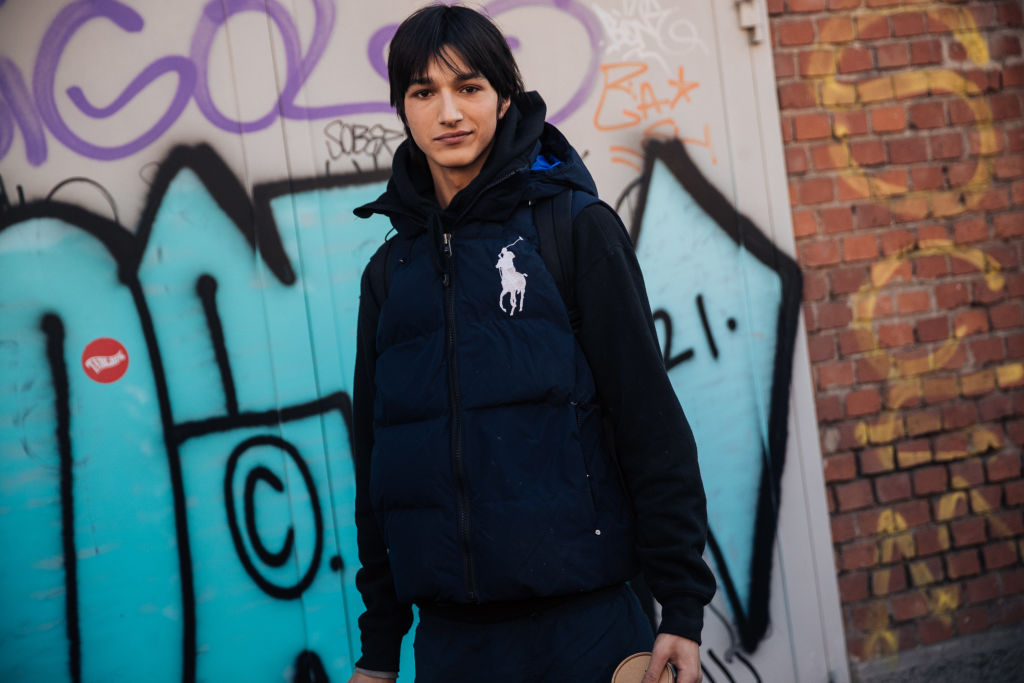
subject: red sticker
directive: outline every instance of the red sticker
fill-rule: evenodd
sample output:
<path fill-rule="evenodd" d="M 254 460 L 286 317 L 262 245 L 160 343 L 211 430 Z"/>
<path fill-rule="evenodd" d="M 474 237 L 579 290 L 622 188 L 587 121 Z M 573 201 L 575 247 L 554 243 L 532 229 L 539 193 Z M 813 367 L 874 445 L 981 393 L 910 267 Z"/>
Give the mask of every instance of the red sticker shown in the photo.
<path fill-rule="evenodd" d="M 109 338 L 97 338 L 88 344 L 83 352 L 81 360 L 83 368 L 88 377 L 99 383 L 110 383 L 115 382 L 123 377 L 129 366 L 129 358 L 126 349 L 119 341 Z"/>

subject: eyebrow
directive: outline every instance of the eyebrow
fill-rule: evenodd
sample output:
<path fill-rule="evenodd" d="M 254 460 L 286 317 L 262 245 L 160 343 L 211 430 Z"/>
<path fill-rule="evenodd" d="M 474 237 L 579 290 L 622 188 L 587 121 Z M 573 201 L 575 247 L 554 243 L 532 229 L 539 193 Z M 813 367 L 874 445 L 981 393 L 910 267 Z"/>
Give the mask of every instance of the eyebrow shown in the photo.
<path fill-rule="evenodd" d="M 458 82 L 463 82 L 475 79 L 481 78 L 484 76 L 478 71 L 455 73 L 455 80 Z M 416 86 L 432 86 L 434 81 L 425 75 L 415 77 L 409 81 L 409 88 Z"/>

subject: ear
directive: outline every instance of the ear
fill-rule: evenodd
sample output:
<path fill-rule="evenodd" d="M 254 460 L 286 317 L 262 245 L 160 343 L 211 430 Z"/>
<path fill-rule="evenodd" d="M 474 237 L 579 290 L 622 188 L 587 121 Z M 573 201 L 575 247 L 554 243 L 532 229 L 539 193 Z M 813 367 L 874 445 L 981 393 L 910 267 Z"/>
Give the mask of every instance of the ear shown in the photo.
<path fill-rule="evenodd" d="M 506 98 L 500 102 L 498 110 L 498 119 L 501 120 L 504 116 L 508 109 L 510 105 L 510 98 Z"/>

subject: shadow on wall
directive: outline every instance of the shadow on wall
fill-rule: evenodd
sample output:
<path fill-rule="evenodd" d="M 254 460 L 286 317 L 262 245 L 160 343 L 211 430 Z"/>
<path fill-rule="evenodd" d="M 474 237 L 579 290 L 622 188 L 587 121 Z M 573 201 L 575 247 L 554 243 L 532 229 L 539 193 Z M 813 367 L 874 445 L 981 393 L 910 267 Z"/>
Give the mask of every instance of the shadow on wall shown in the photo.
<path fill-rule="evenodd" d="M 389 226 L 378 220 L 356 224 L 350 209 L 379 195 L 387 173 L 288 181 L 254 188 L 254 201 L 211 147 L 177 147 L 161 165 L 136 234 L 75 206 L 51 200 L 10 207 L 0 200 L 0 422 L 0 539 L 7 551 L 0 579 L 0 669 L 4 678 L 42 680 L 346 679 L 359 652 L 356 618 L 363 608 L 353 583 L 356 558 L 349 396 L 360 273 Z M 673 383 L 695 430 L 708 495 L 714 562 L 745 648 L 752 651 L 765 633 L 781 470 L 784 462 L 790 366 L 800 294 L 797 266 L 705 181 L 678 142 L 650 144 L 633 231 Z"/>

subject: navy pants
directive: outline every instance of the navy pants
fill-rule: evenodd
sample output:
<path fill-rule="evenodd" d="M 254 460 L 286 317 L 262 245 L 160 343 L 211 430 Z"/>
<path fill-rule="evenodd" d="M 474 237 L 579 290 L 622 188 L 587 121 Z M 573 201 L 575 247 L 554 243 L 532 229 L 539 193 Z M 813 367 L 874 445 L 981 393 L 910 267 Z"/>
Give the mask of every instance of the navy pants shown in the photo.
<path fill-rule="evenodd" d="M 414 642 L 417 683 L 538 683 L 546 681 L 592 683 L 608 683 L 618 662 L 632 653 L 651 650 L 653 635 L 649 622 L 632 590 L 624 585 L 617 589 L 603 592 L 595 599 L 582 599 L 568 602 L 544 611 L 496 623 L 470 623 L 430 614 L 422 611 Z"/>

